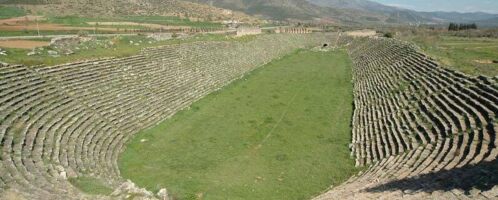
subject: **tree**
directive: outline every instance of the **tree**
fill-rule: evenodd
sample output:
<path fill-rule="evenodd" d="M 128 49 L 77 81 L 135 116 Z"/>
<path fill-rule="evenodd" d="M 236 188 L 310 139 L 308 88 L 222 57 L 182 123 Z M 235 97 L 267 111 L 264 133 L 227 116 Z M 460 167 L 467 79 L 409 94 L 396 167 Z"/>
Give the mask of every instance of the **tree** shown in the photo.
<path fill-rule="evenodd" d="M 457 28 L 456 24 L 452 23 L 450 23 L 448 30 L 451 31 L 456 31 L 457 29 Z"/>
<path fill-rule="evenodd" d="M 459 31 L 464 30 L 477 29 L 477 24 L 474 23 L 470 24 L 466 24 L 462 23 L 458 24 L 454 23 L 450 23 L 448 29 L 450 31 Z"/>
<path fill-rule="evenodd" d="M 474 22 L 471 26 L 472 29 L 478 29 L 476 22 L 475 24 Z"/>

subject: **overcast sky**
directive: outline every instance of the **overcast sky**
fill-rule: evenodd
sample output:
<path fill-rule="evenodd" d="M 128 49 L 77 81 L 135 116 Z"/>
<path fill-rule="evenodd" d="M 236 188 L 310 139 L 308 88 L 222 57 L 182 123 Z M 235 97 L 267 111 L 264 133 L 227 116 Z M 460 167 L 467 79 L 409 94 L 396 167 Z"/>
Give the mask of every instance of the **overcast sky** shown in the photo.
<path fill-rule="evenodd" d="M 421 11 L 448 11 L 471 12 L 475 12 L 480 11 L 485 12 L 494 13 L 498 14 L 498 0 L 371 0 L 388 5 L 410 9 Z"/>

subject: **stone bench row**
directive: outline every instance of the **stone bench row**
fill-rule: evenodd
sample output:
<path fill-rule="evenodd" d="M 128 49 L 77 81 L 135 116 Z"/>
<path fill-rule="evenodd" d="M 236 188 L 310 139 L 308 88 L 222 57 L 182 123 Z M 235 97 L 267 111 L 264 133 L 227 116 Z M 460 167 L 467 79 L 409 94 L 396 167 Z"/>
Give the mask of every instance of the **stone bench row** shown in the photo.
<path fill-rule="evenodd" d="M 20 192 L 25 197 L 76 199 L 82 198 L 82 194 L 68 183 L 67 178 L 81 176 L 93 176 L 101 179 L 111 186 L 117 186 L 122 182 L 117 165 L 118 154 L 122 152 L 126 142 L 138 131 L 151 126 L 185 108 L 193 102 L 233 81 L 254 68 L 291 52 L 295 49 L 320 45 L 324 40 L 333 39 L 334 35 L 315 35 L 298 36 L 282 34 L 259 37 L 253 41 L 242 44 L 238 42 L 201 42 L 146 49 L 140 55 L 122 58 L 108 58 L 54 66 L 38 66 L 34 67 L 14 66 L 1 66 L 0 99 L 0 135 L 2 150 L 1 164 L 0 185 L 3 191 L 10 188 Z"/>
<path fill-rule="evenodd" d="M 355 109 L 353 119 L 352 155 L 356 155 L 357 165 L 372 164 L 367 170 L 340 186 L 318 197 L 317 199 L 354 198 L 390 198 L 411 197 L 402 191 L 390 190 L 379 193 L 366 191 L 370 188 L 375 188 L 393 181 L 420 176 L 424 174 L 456 169 L 495 160 L 498 155 L 498 139 L 496 135 L 498 131 L 497 110 L 498 91 L 492 78 L 483 77 L 472 77 L 441 67 L 435 62 L 421 53 L 412 45 L 395 40 L 367 38 L 348 40 L 349 54 L 353 60 L 354 98 Z M 463 193 L 456 191 L 431 194 L 418 191 L 412 194 L 412 198 L 463 198 Z M 356 191 L 356 196 L 347 196 Z"/>

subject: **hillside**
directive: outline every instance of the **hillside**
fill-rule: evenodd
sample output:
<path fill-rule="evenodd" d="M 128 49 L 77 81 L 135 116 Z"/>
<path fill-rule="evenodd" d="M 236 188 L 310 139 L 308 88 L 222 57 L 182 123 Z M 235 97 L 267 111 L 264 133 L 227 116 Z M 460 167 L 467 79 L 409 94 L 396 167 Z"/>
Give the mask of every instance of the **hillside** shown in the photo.
<path fill-rule="evenodd" d="M 365 13 L 358 11 L 345 8 L 328 7 L 315 4 L 307 1 L 295 0 L 186 0 L 197 3 L 201 3 L 218 7 L 240 11 L 252 15 L 258 16 L 265 19 L 280 20 L 303 20 L 307 21 L 314 20 L 322 20 L 339 24 L 348 25 L 355 25 L 362 24 L 369 19 L 376 19 L 378 16 L 374 13 Z"/>
<path fill-rule="evenodd" d="M 309 20 L 313 18 L 322 16 L 326 11 L 330 9 L 317 6 L 309 3 L 305 1 L 293 0 L 286 1 L 278 0 L 187 0 L 193 2 L 207 4 L 223 8 L 235 10 L 244 12 L 248 14 L 260 16 L 264 18 L 271 19 L 282 20 L 291 18 L 294 19 L 302 19 Z"/>
<path fill-rule="evenodd" d="M 344 25 L 372 25 L 407 24 L 415 25 L 420 24 L 446 24 L 450 22 L 463 23 L 477 23 L 481 26 L 498 26 L 498 14 L 478 13 L 436 12 L 421 12 L 384 5 L 370 0 L 114 0 L 104 1 L 82 0 L 0 0 L 0 4 L 9 4 L 23 7 L 32 13 L 40 13 L 55 15 L 107 16 L 138 15 L 151 15 L 174 16 L 193 19 L 215 21 L 230 19 L 248 22 L 255 22 L 259 19 L 294 21 L 313 21 L 317 20 Z"/>
<path fill-rule="evenodd" d="M 361 0 L 309 0 L 309 3 L 310 2 L 317 5 L 327 7 L 331 7 L 343 9 L 350 9 L 355 10 L 385 12 L 391 12 L 396 9 L 395 8 L 371 1 Z"/>
<path fill-rule="evenodd" d="M 236 12 L 203 4 L 198 4 L 190 2 L 175 0 L 108 0 L 104 1 L 82 0 L 0 0 L 0 4 L 3 4 L 19 6 L 27 10 L 31 13 L 40 13 L 51 15 L 63 16 L 74 15 L 98 17 L 107 17 L 129 15 L 144 15 L 151 16 L 155 15 L 168 16 L 175 16 L 203 20 L 221 20 L 234 18 L 239 20 L 252 22 L 258 20 L 241 12 Z"/>

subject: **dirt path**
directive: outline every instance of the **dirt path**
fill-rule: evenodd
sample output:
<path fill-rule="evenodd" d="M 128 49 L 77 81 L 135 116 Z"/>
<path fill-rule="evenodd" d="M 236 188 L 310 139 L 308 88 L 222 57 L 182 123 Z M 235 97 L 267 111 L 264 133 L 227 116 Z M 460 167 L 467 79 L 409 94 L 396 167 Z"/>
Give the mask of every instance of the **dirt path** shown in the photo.
<path fill-rule="evenodd" d="M 63 37 L 72 37 L 79 36 L 76 34 L 62 34 L 58 35 L 53 35 L 27 36 L 10 36 L 0 37 L 0 41 L 3 40 L 17 40 L 36 39 L 46 38 Z M 125 36 L 134 36 L 139 34 L 129 33 L 131 34 L 90 34 L 87 36 L 96 37 L 106 37 Z"/>
<path fill-rule="evenodd" d="M 48 46 L 50 42 L 42 41 L 23 40 L 3 40 L 5 41 L 0 40 L 0 47 L 9 48 L 29 49 L 32 49 L 36 47 Z"/>
<path fill-rule="evenodd" d="M 351 31 L 345 32 L 346 35 L 354 37 L 366 37 L 375 36 L 377 34 L 375 30 L 372 30 L 367 29 L 363 30 Z"/>

